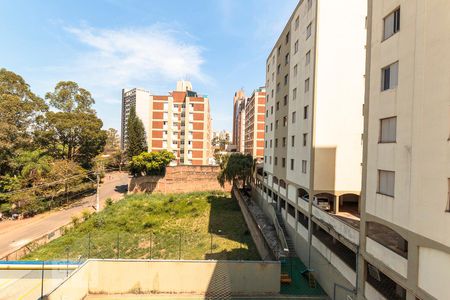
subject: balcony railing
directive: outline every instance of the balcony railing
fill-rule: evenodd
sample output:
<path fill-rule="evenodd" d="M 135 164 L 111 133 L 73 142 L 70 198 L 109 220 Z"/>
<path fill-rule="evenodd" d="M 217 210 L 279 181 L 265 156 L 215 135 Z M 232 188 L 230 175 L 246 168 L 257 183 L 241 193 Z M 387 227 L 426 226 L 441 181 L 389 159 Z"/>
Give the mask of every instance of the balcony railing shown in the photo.
<path fill-rule="evenodd" d="M 312 210 L 313 216 L 317 219 L 329 225 L 339 234 L 355 245 L 359 245 L 359 231 L 340 219 L 332 215 L 331 215 L 317 207 L 318 206 L 313 205 Z"/>
<path fill-rule="evenodd" d="M 298 204 L 305 212 L 309 212 L 309 202 L 308 200 L 301 197 L 298 197 Z"/>
<path fill-rule="evenodd" d="M 406 278 L 407 276 L 408 260 L 395 252 L 372 239 L 368 237 L 366 239 L 366 251 L 371 255 L 399 274 Z"/>

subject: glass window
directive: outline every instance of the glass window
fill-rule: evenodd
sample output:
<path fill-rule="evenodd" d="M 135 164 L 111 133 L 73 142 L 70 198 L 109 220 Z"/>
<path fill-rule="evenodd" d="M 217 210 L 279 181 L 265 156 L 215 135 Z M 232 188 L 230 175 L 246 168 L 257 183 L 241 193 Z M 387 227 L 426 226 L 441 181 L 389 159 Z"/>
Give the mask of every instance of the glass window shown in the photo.
<path fill-rule="evenodd" d="M 379 139 L 380 143 L 389 143 L 396 142 L 396 122 L 397 118 L 395 117 L 390 118 L 381 119 L 380 122 L 380 137 Z"/>
<path fill-rule="evenodd" d="M 395 191 L 395 172 L 391 171 L 382 170 L 378 170 L 378 193 L 393 197 L 394 197 Z"/>
<path fill-rule="evenodd" d="M 384 24 L 383 39 L 386 39 L 390 37 L 396 33 L 400 30 L 400 8 L 399 8 L 385 17 L 383 22 Z"/>

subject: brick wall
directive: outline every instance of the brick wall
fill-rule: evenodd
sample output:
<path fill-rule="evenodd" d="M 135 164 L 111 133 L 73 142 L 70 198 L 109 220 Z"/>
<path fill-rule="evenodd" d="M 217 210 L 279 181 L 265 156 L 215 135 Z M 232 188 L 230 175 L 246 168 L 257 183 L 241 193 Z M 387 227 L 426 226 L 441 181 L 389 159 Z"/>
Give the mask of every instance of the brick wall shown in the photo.
<path fill-rule="evenodd" d="M 201 191 L 223 190 L 230 191 L 232 187 L 227 183 L 223 189 L 219 184 L 217 178 L 220 168 L 216 166 L 189 165 L 189 166 L 167 166 L 165 176 L 147 176 L 132 178 L 129 185 L 129 193 L 143 192 L 156 193 L 177 193 Z"/>

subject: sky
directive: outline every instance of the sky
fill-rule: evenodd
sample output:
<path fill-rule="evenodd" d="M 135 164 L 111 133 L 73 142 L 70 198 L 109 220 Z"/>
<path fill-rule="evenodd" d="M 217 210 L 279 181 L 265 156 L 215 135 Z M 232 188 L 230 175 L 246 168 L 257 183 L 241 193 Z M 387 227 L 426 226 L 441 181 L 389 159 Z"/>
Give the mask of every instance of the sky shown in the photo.
<path fill-rule="evenodd" d="M 190 80 L 196 92 L 210 96 L 213 130 L 230 130 L 232 126 L 232 104 L 234 92 L 242 87 L 249 97 L 253 90 L 265 84 L 265 61 L 294 8 L 299 0 L 149 0 L 145 1 L 123 0 L 60 0 L 0 0 L 0 66 L 21 75 L 35 93 L 42 97 L 48 92 L 53 90 L 57 82 L 64 80 L 74 81 L 91 92 L 96 102 L 94 106 L 106 129 L 111 127 L 120 130 L 121 106 L 121 90 L 136 87 L 143 88 L 155 94 L 167 94 L 175 88 L 178 79 Z"/>

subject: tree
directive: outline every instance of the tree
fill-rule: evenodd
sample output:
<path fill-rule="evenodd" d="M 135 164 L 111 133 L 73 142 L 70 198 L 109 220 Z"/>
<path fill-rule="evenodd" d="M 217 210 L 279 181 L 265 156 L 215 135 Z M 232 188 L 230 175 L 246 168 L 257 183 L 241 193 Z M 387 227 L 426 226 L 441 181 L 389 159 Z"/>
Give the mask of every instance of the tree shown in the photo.
<path fill-rule="evenodd" d="M 25 186 L 32 186 L 42 182 L 45 177 L 51 170 L 51 166 L 52 158 L 46 154 L 43 150 L 35 150 L 33 151 L 19 151 L 17 156 L 14 160 L 13 164 L 17 173 L 25 180 Z"/>
<path fill-rule="evenodd" d="M 58 159 L 65 159 L 77 162 L 86 168 L 90 168 L 94 157 L 103 152 L 107 137 L 106 131 L 102 130 L 103 123 L 96 115 L 95 111 L 90 107 L 94 104 L 94 100 L 88 91 L 78 86 L 75 82 L 67 81 L 61 81 L 55 87 L 54 92 L 46 94 L 46 98 L 54 108 L 60 110 L 56 112 L 53 111 L 47 112 L 45 121 L 36 134 L 36 140 L 43 146 L 47 147 L 52 156 Z"/>
<path fill-rule="evenodd" d="M 220 168 L 220 172 L 217 178 L 222 188 L 226 182 L 228 182 L 239 185 L 241 182 L 244 188 L 246 184 L 250 180 L 252 173 L 253 163 L 253 159 L 250 154 L 234 153 L 229 155 L 224 155 L 219 163 Z"/>
<path fill-rule="evenodd" d="M 43 99 L 37 96 L 31 91 L 29 86 L 22 77 L 12 72 L 2 68 L 0 71 L 0 175 L 4 175 L 11 170 L 10 167 L 11 160 L 18 149 L 29 149 L 32 144 L 32 137 L 31 133 L 43 114 L 48 108 Z"/>
<path fill-rule="evenodd" d="M 130 173 L 134 176 L 139 176 L 146 175 L 144 176 L 155 175 L 163 175 L 166 167 L 171 161 L 175 159 L 175 155 L 173 153 L 166 150 L 161 151 L 143 152 L 138 155 L 133 157 L 130 164 Z"/>
<path fill-rule="evenodd" d="M 73 112 L 84 113 L 92 113 L 96 112 L 92 108 L 92 106 L 95 102 L 90 92 L 83 88 L 79 87 L 77 83 L 70 81 L 60 81 L 55 87 L 54 92 L 48 92 L 45 97 L 49 101 L 51 106 L 63 112 L 67 112 L 69 113 Z"/>
<path fill-rule="evenodd" d="M 108 128 L 110 129 L 106 130 L 107 139 L 106 140 L 106 144 L 104 150 L 105 154 L 115 153 L 116 151 L 120 149 L 120 145 L 118 132 L 117 130 L 113 128 Z"/>
<path fill-rule="evenodd" d="M 130 160 L 135 156 L 147 151 L 146 135 L 144 127 L 142 122 L 139 117 L 137 117 L 135 108 L 136 107 L 132 106 L 128 118 L 127 126 L 126 149 L 127 155 Z"/>

